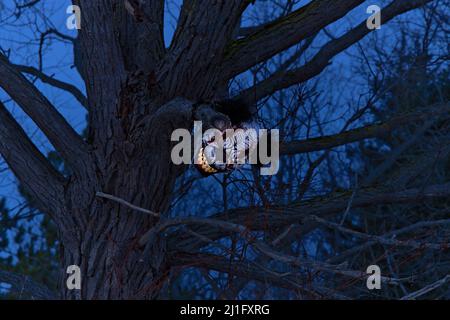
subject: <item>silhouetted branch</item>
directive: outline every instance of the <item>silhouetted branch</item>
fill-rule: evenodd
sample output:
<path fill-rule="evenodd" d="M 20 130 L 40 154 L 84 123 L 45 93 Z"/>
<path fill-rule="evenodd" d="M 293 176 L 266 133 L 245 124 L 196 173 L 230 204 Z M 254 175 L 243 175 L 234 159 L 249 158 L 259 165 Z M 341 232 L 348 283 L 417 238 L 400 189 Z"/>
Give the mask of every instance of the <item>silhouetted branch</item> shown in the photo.
<path fill-rule="evenodd" d="M 51 214 L 55 214 L 55 209 L 51 204 L 62 201 L 61 197 L 63 194 L 63 178 L 51 165 L 48 161 L 30 140 L 24 131 L 9 113 L 3 104 L 0 102 L 0 153 L 28 193 L 33 196 L 40 209 Z"/>
<path fill-rule="evenodd" d="M 327 25 L 343 17 L 355 7 L 364 2 L 364 0 L 349 0 L 345 1 L 324 0 L 320 1 L 313 1 L 288 15 L 265 25 L 263 29 L 257 29 L 255 33 L 251 34 L 245 38 L 233 41 L 227 48 L 224 69 L 227 78 L 231 78 L 257 64 L 268 59 L 278 53 L 283 51 L 318 32 Z"/>
<path fill-rule="evenodd" d="M 75 171 L 85 165 L 87 154 L 87 147 L 82 139 L 50 102 L 35 86 L 22 75 L 18 69 L 11 65 L 4 55 L 0 55 L 0 85 L 9 95 L 30 117 L 44 133 L 55 148 L 62 156 L 72 168 Z"/>
<path fill-rule="evenodd" d="M 329 65 L 332 58 L 352 45 L 359 41 L 373 30 L 367 28 L 366 21 L 359 25 L 342 36 L 329 42 L 321 48 L 319 52 L 308 62 L 304 65 L 298 68 L 287 71 L 281 70 L 275 73 L 268 78 L 240 93 L 238 97 L 252 103 L 272 94 L 277 91 L 306 81 L 318 75 Z M 383 23 L 386 23 L 397 16 L 408 11 L 415 9 L 433 0 L 396 0 L 382 10 Z M 261 48 L 257 51 L 260 58 L 261 54 Z M 340 2 L 333 1 L 335 6 Z M 325 4 L 329 1 L 320 1 Z M 332 8 L 334 4 L 328 4 Z M 351 5 L 351 1 L 347 1 Z M 278 36 L 283 37 L 283 35 Z"/>
<path fill-rule="evenodd" d="M 383 137 L 393 131 L 400 129 L 405 126 L 421 121 L 433 119 L 446 118 L 450 110 L 450 103 L 444 103 L 435 105 L 406 114 L 396 116 L 385 122 L 346 131 L 338 134 L 320 137 L 282 143 L 280 147 L 280 153 L 286 155 L 290 155 L 318 151 L 327 149 L 371 138 Z"/>
<path fill-rule="evenodd" d="M 86 110 L 88 107 L 87 99 L 83 93 L 75 86 L 65 82 L 61 81 L 50 76 L 41 71 L 36 68 L 29 66 L 14 64 L 12 65 L 17 68 L 20 72 L 29 74 L 34 76 L 38 78 L 43 82 L 55 87 L 66 91 L 73 95 L 80 103 Z"/>

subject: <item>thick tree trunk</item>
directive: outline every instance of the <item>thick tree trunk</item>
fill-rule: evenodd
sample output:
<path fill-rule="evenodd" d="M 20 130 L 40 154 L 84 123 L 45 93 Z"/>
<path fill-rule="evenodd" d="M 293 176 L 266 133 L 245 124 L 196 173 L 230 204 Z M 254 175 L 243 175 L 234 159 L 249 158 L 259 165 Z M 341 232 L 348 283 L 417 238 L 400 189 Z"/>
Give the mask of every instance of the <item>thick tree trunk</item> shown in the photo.
<path fill-rule="evenodd" d="M 116 163 L 114 172 L 97 171 L 97 176 L 87 177 L 85 181 L 75 181 L 69 190 L 66 216 L 72 217 L 65 220 L 61 227 L 63 275 L 61 285 L 64 298 L 100 299 L 149 299 L 157 297 L 160 287 L 168 271 L 168 267 L 165 263 L 165 253 L 164 242 L 161 238 L 146 246 L 140 246 L 139 241 L 143 234 L 158 222 L 158 218 L 129 208 L 117 202 L 95 196 L 95 191 L 105 191 L 129 202 L 156 212 L 164 212 L 167 208 L 177 172 L 170 162 L 170 158 L 162 158 L 144 157 L 140 154 L 126 159 L 126 161 Z M 82 273 L 82 291 L 67 290 L 65 281 L 66 277 L 65 272 L 68 265 L 79 265 Z M 86 206 L 71 206 L 80 202 Z M 102 186 L 101 190 L 97 190 L 96 186 Z M 90 190 L 87 194 L 81 189 Z"/>
<path fill-rule="evenodd" d="M 159 222 L 160 218 L 133 209 L 118 202 L 96 196 L 98 192 L 106 193 L 163 216 L 169 206 L 172 191 L 177 177 L 185 170 L 186 166 L 175 166 L 171 159 L 172 142 L 171 135 L 174 129 L 180 128 L 191 129 L 195 120 L 202 120 L 206 128 L 219 119 L 225 120 L 226 116 L 217 112 L 207 105 L 197 106 L 188 100 L 177 98 L 156 107 L 151 102 L 143 106 L 143 102 L 151 99 L 141 97 L 142 91 L 125 88 L 122 93 L 117 110 L 132 107 L 125 112 L 119 113 L 118 118 L 111 119 L 110 129 L 112 133 L 106 136 L 106 141 L 100 144 L 95 140 L 104 138 L 94 138 L 90 152 L 90 163 L 86 163 L 84 168 L 73 175 L 65 190 L 65 203 L 59 227 L 61 242 L 62 267 L 61 289 L 63 298 L 96 299 L 151 299 L 156 298 L 171 268 L 166 262 L 165 240 L 159 236 L 144 244 L 139 243 L 143 235 Z M 67 289 L 66 282 L 67 276 L 66 269 L 70 264 L 81 267 L 82 287 L 80 291 Z"/>

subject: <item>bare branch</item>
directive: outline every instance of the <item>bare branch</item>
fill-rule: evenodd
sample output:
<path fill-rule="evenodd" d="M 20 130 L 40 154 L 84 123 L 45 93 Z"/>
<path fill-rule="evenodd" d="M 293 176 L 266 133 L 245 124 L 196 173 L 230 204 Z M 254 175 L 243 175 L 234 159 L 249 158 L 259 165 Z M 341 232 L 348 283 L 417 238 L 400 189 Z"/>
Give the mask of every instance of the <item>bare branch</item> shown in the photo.
<path fill-rule="evenodd" d="M 39 3 L 40 3 L 41 0 L 30 0 L 30 1 L 25 3 L 21 5 L 16 2 L 15 15 L 18 19 L 20 17 L 25 9 L 28 9 L 33 7 Z"/>
<path fill-rule="evenodd" d="M 300 267 L 304 267 L 313 269 L 325 272 L 344 276 L 357 279 L 364 279 L 367 275 L 366 273 L 358 270 L 345 270 L 342 266 L 336 265 L 332 265 L 319 261 L 313 261 L 281 253 L 262 242 L 256 242 L 252 245 L 260 252 L 270 258 L 281 262 Z M 382 276 L 381 280 L 386 283 L 395 285 L 401 282 L 411 281 L 413 279 L 411 277 L 403 278 L 394 278 Z"/>
<path fill-rule="evenodd" d="M 36 68 L 29 66 L 15 64 L 11 64 L 18 69 L 20 72 L 29 74 L 34 76 L 38 78 L 43 82 L 55 87 L 66 91 L 73 95 L 82 106 L 87 110 L 87 99 L 83 93 L 75 86 L 65 82 L 59 80 L 49 76 Z"/>
<path fill-rule="evenodd" d="M 239 98 L 247 101 L 251 103 L 259 100 L 279 90 L 284 89 L 296 84 L 304 82 L 320 74 L 329 64 L 331 59 L 338 54 L 359 41 L 373 30 L 368 29 L 365 21 L 353 29 L 337 39 L 331 41 L 321 48 L 319 52 L 306 64 L 298 68 L 287 71 L 282 70 L 275 73 L 271 76 L 252 87 L 245 90 L 239 94 Z M 422 6 L 433 0 L 396 0 L 382 10 L 383 23 L 386 23 L 399 15 Z"/>
<path fill-rule="evenodd" d="M 228 47 L 226 53 L 226 60 L 223 68 L 227 78 L 231 78 L 257 64 L 270 58 L 280 52 L 315 34 L 327 25 L 341 18 L 358 5 L 364 2 L 364 0 L 350 0 L 344 1 L 323 0 L 319 1 L 313 1 L 290 14 L 264 26 L 264 28 L 245 38 L 233 41 Z"/>
<path fill-rule="evenodd" d="M 12 285 L 10 290 L 12 293 L 19 294 L 26 293 L 31 296 L 32 299 L 47 300 L 56 299 L 56 294 L 43 285 L 39 284 L 34 281 L 28 276 L 20 275 L 16 273 L 2 270 L 0 270 L 0 281 Z"/>
<path fill-rule="evenodd" d="M 151 72 L 163 57 L 166 51 L 163 32 L 164 28 L 164 0 L 149 0 L 143 1 L 129 0 L 125 0 L 117 4 L 117 13 L 123 12 L 123 14 L 118 14 L 115 20 L 115 26 L 120 37 L 120 42 L 125 60 L 128 68 L 132 68 L 136 67 L 147 72 Z"/>
<path fill-rule="evenodd" d="M 43 132 L 56 149 L 72 168 L 75 172 L 79 169 L 85 166 L 87 155 L 87 147 L 81 138 L 43 94 L 18 71 L 7 59 L 4 55 L 0 55 L 0 85 L 9 95 L 24 110 Z"/>
<path fill-rule="evenodd" d="M 421 228 L 427 228 L 439 226 L 443 226 L 450 225 L 450 219 L 443 219 L 441 220 L 423 221 L 398 229 L 389 232 L 384 235 L 384 237 L 396 237 L 402 234 L 414 231 Z M 326 261 L 329 263 L 338 263 L 345 260 L 348 257 L 358 253 L 367 248 L 379 242 L 371 240 L 360 245 L 352 247 L 352 248 L 345 251 L 338 255 L 331 258 Z"/>
<path fill-rule="evenodd" d="M 349 200 L 353 193 L 353 190 L 346 192 L 339 192 L 327 196 L 314 198 L 310 200 L 297 202 L 287 206 L 255 207 L 242 208 L 230 210 L 226 213 L 221 213 L 210 216 L 209 218 L 217 220 L 225 220 L 228 222 L 242 225 L 253 231 L 286 226 L 295 223 L 304 223 L 310 215 L 316 215 L 322 217 L 334 214 L 338 212 L 342 212 L 346 209 Z M 385 204 L 415 203 L 433 199 L 444 199 L 450 196 L 450 182 L 445 184 L 433 185 L 422 188 L 409 189 L 401 191 L 387 190 L 372 188 L 361 188 L 354 197 L 352 205 L 353 208 L 359 208 Z M 188 251 L 204 245 L 201 241 L 191 235 L 184 232 L 180 232 L 169 240 L 170 247 Z M 208 227 L 192 227 L 193 231 L 214 240 L 228 236 L 233 233 L 222 229 L 210 226 Z"/>
<path fill-rule="evenodd" d="M 55 209 L 60 202 L 64 192 L 63 182 L 63 178 L 51 165 L 30 140 L 24 131 L 13 118 L 6 109 L 4 105 L 0 103 L 0 153 L 25 189 L 33 198 L 40 209 L 51 214 L 55 215 Z"/>
<path fill-rule="evenodd" d="M 151 229 L 142 236 L 140 240 L 140 244 L 144 245 L 154 239 L 154 237 L 166 229 L 173 226 L 182 225 L 206 225 L 219 228 L 225 230 L 232 232 L 245 234 L 247 230 L 244 226 L 231 223 L 226 221 L 203 218 L 188 217 L 186 218 L 173 218 L 164 220 Z"/>
<path fill-rule="evenodd" d="M 227 44 L 231 41 L 241 17 L 242 13 L 249 4 L 248 0 L 221 0 L 215 1 L 193 0 L 185 0 L 183 4 L 177 26 L 171 46 L 158 71 L 158 82 L 163 88 L 169 100 L 180 95 L 189 99 L 210 98 L 217 94 L 217 88 L 220 77 L 218 67 L 222 61 L 223 54 Z M 192 73 L 194 65 L 196 71 Z"/>
<path fill-rule="evenodd" d="M 38 54 L 39 60 L 39 71 L 42 71 L 43 65 L 43 50 L 45 41 L 47 36 L 52 34 L 66 41 L 73 43 L 75 39 L 69 36 L 64 34 L 53 28 L 51 28 L 41 33 L 40 37 Z"/>
<path fill-rule="evenodd" d="M 16 8 L 19 9 L 23 9 L 31 7 L 35 5 L 41 1 L 42 0 L 32 0 L 28 2 L 21 5 L 17 5 Z"/>
<path fill-rule="evenodd" d="M 234 232 L 236 232 L 258 251 L 272 259 L 297 266 L 311 268 L 316 270 L 345 276 L 358 279 L 366 277 L 366 273 L 355 270 L 345 270 L 340 266 L 332 265 L 318 261 L 311 261 L 284 254 L 274 249 L 265 243 L 252 237 L 245 227 L 225 222 L 216 221 L 209 219 L 182 218 L 180 219 L 174 219 L 175 223 L 184 223 L 207 224 L 211 226 L 214 226 Z M 376 238 L 377 241 L 384 241 L 382 242 L 392 244 L 392 243 L 410 246 L 418 248 L 417 242 L 405 242 L 394 240 L 385 239 L 381 237 L 373 236 L 370 238 Z M 315 216 L 311 216 L 307 219 L 314 219 L 323 223 L 327 223 L 328 226 L 339 227 L 339 231 L 345 229 L 346 231 L 359 236 L 364 235 L 354 231 L 343 228 L 336 224 L 331 224 L 326 221 Z M 382 277 L 382 281 L 391 284 L 397 284 L 403 281 L 410 281 L 412 278 L 405 278 L 399 279 L 387 277 Z M 437 248 L 441 249 L 445 246 L 440 246 Z"/>

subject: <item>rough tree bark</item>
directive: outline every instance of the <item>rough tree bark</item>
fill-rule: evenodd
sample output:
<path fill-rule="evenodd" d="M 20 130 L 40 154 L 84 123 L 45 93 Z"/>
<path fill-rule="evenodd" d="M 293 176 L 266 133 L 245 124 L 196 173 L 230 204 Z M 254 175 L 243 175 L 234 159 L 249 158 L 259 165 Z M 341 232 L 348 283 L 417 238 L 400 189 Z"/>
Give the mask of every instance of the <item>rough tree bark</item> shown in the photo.
<path fill-rule="evenodd" d="M 108 0 L 75 0 L 82 13 L 82 27 L 75 44 L 76 66 L 86 84 L 89 115 L 89 134 L 86 141 L 82 140 L 49 102 L 21 73 L 27 71 L 11 64 L 4 56 L 0 60 L 0 75 L 9 75 L 0 79 L 0 85 L 38 125 L 72 170 L 70 177 L 63 177 L 50 166 L 5 109 L 1 107 L 0 152 L 42 210 L 52 216 L 58 228 L 61 241 L 61 298 L 70 299 L 155 299 L 171 269 L 173 256 L 168 254 L 167 242 L 162 233 L 145 244 L 140 241 L 143 235 L 157 223 L 159 218 L 132 209 L 114 201 L 95 196 L 100 191 L 162 215 L 168 207 L 175 181 L 185 168 L 172 165 L 170 135 L 175 128 L 191 128 L 195 118 L 212 127 L 215 117 L 226 117 L 205 106 L 193 110 L 193 102 L 200 100 L 213 100 L 231 78 L 316 33 L 322 28 L 342 17 L 364 1 L 315 1 L 290 15 L 279 19 L 242 39 L 235 40 L 234 35 L 242 14 L 252 0 L 185 0 L 172 44 L 166 50 L 163 38 L 163 0 L 130 1 Z M 263 82 L 263 97 L 277 90 L 308 79 L 321 72 L 332 57 L 363 37 L 366 31 L 354 32 L 337 41 L 337 48 L 332 42 L 318 64 L 315 59 L 308 65 L 309 75 L 296 80 L 294 74 L 272 87 Z M 82 290 L 66 290 L 66 266 L 79 265 L 82 272 Z M 390 18 L 424 4 L 431 0 L 396 0 L 389 11 Z M 286 148 L 287 153 L 295 153 L 294 149 Z M 284 76 L 276 74 L 278 80 Z"/>

